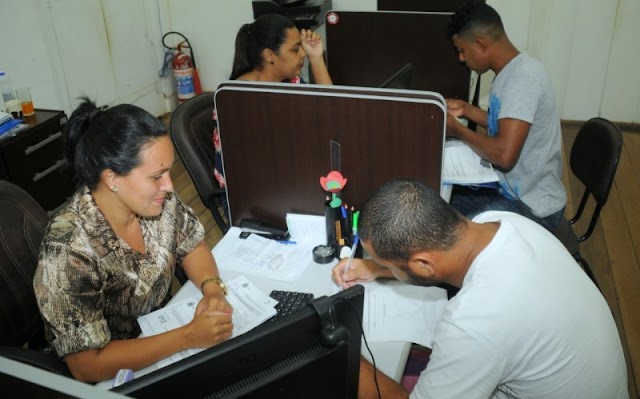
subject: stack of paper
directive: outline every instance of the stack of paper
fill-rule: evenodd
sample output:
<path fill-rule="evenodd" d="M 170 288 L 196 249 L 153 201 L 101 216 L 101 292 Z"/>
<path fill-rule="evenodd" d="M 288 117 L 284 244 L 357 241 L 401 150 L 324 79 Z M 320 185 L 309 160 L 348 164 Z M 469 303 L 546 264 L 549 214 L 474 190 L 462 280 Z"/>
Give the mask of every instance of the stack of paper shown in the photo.
<path fill-rule="evenodd" d="M 369 342 L 402 341 L 416 343 L 431 348 L 431 341 L 437 324 L 441 317 L 448 302 L 446 290 L 436 287 L 426 287 L 416 291 L 411 286 L 395 280 L 375 280 L 375 281 L 363 284 L 365 288 L 365 305 L 363 317 L 363 327 L 365 335 Z"/>
<path fill-rule="evenodd" d="M 0 138 L 9 137 L 13 135 L 19 131 L 27 127 L 28 125 L 21 123 L 24 121 L 21 119 L 14 119 L 11 114 L 4 112 L 0 112 Z"/>
<path fill-rule="evenodd" d="M 277 301 L 256 288 L 245 276 L 240 276 L 226 283 L 228 290 L 227 300 L 233 308 L 233 330 L 232 337 L 244 334 L 277 314 L 275 308 Z M 188 324 L 193 319 L 197 305 L 202 298 L 202 294 L 196 289 L 190 297 L 138 318 L 138 322 L 141 328 L 143 336 L 151 336 L 175 329 Z M 170 364 L 204 350 L 193 348 L 175 354 L 158 362 L 150 371 Z M 142 373 L 136 373 L 137 378 Z"/>
<path fill-rule="evenodd" d="M 307 245 L 289 244 L 284 244 L 253 234 L 244 239 L 235 241 L 233 245 L 217 245 L 213 251 L 219 269 L 231 270 L 264 278 L 293 283 L 299 278 L 309 264 L 311 257 L 311 250 Z"/>
<path fill-rule="evenodd" d="M 0 125 L 6 122 L 11 119 L 12 119 L 12 115 L 8 113 L 0 111 Z"/>
<path fill-rule="evenodd" d="M 444 184 L 472 185 L 479 185 L 498 182 L 499 178 L 497 174 L 490 163 L 481 158 L 467 145 L 461 141 L 457 140 L 447 140 L 444 151 L 444 158 L 442 174 L 442 179 Z"/>

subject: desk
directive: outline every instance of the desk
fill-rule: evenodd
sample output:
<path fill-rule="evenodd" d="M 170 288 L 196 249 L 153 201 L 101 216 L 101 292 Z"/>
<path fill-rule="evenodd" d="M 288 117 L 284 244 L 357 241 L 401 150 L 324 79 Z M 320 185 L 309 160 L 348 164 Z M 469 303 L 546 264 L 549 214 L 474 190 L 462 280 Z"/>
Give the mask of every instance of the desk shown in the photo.
<path fill-rule="evenodd" d="M 24 123 L 29 126 L 12 136 L 0 135 L 0 179 L 5 179 L 14 183 L 26 191 L 47 211 L 51 213 L 61 206 L 73 192 L 73 187 L 70 177 L 66 174 L 64 158 L 65 154 L 62 132 L 68 119 L 63 111 L 36 109 L 35 115 L 24 118 Z"/>
<path fill-rule="evenodd" d="M 245 275 L 253 284 L 267 294 L 274 290 L 300 291 L 313 293 L 315 298 L 325 295 L 329 296 L 336 292 L 336 287 L 330 277 L 332 268 L 338 261 L 327 264 L 320 264 L 314 263 L 309 253 L 309 263 L 304 273 L 295 283 L 290 283 L 253 276 Z M 411 344 L 410 342 L 375 342 L 369 344 L 375 358 L 378 369 L 398 382 L 401 380 Z M 237 227 L 231 227 L 225 236 L 212 251 L 215 255 L 217 251 L 222 251 L 237 242 L 241 229 Z M 219 262 L 220 275 L 224 280 L 228 281 L 240 275 L 240 273 L 227 269 Z M 171 301 L 182 299 L 181 293 L 188 290 L 181 289 Z M 363 344 L 362 352 L 364 356 L 371 360 Z M 424 290 L 425 288 L 416 286 L 411 289 Z M 392 283 L 402 284 L 400 281 Z"/>

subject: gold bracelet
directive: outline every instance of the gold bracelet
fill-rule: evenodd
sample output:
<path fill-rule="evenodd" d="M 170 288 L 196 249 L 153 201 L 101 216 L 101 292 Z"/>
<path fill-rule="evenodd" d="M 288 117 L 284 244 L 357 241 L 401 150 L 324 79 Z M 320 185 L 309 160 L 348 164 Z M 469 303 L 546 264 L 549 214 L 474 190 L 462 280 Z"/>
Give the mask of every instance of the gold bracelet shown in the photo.
<path fill-rule="evenodd" d="M 227 288 L 225 284 L 221 278 L 219 277 L 209 277 L 202 281 L 200 288 L 202 293 L 205 286 L 206 285 L 210 283 L 215 283 L 219 285 L 223 292 L 226 297 L 227 293 Z"/>

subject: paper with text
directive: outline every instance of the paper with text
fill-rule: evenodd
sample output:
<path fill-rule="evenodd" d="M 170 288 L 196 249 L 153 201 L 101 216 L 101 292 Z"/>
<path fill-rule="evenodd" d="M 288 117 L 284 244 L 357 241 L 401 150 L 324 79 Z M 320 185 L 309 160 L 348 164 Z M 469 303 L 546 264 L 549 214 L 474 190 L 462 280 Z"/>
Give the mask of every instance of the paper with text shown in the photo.
<path fill-rule="evenodd" d="M 416 343 L 431 348 L 431 340 L 437 324 L 448 302 L 446 292 L 443 288 L 427 287 L 418 291 L 405 284 L 397 282 L 382 282 L 375 281 L 363 284 L 365 288 L 365 301 L 363 319 L 363 328 L 368 341 L 372 342 L 381 341 L 403 341 Z"/>
<path fill-rule="evenodd" d="M 294 283 L 309 265 L 311 256 L 309 247 L 295 244 L 291 245 L 282 244 L 276 241 L 255 235 L 251 235 L 243 240 L 238 240 L 234 244 L 214 249 L 214 253 L 218 267 L 222 269 L 226 269 L 265 278 Z"/>
<path fill-rule="evenodd" d="M 299 244 L 312 248 L 318 245 L 325 245 L 327 240 L 326 231 L 326 224 L 325 217 L 321 216 L 302 214 L 294 214 L 290 213 L 286 215 L 287 228 L 292 238 Z"/>
<path fill-rule="evenodd" d="M 233 329 L 232 338 L 240 335 L 254 328 L 276 314 L 275 306 L 278 302 L 262 292 L 243 276 L 239 276 L 227 283 L 228 289 L 227 301 L 233 308 Z M 138 322 L 144 336 L 151 336 L 175 329 L 188 324 L 193 319 L 197 305 L 202 298 L 202 294 L 198 292 L 195 295 L 138 318 Z M 190 356 L 203 350 L 202 348 L 192 348 L 175 354 L 158 362 L 157 367 L 162 367 Z"/>
<path fill-rule="evenodd" d="M 466 144 L 458 140 L 448 140 L 445 146 L 444 153 L 444 158 L 442 174 L 442 180 L 444 184 L 455 184 L 468 185 L 498 182 L 499 178 L 492 165 L 481 158 Z"/>

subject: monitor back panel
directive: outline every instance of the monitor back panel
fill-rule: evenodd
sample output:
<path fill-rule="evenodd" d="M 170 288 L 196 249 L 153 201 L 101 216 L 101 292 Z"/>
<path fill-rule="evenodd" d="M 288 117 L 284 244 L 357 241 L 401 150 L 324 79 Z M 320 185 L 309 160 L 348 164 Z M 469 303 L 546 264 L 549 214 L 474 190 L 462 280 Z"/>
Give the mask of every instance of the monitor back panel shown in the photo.
<path fill-rule="evenodd" d="M 412 63 L 414 67 L 410 89 L 438 92 L 445 97 L 468 99 L 471 85 L 469 68 L 459 62 L 456 50 L 446 34 L 451 13 L 378 11 L 332 11 L 337 18 L 328 13 L 326 27 L 326 47 L 328 68 L 334 84 L 356 86 L 375 87 L 407 63 Z"/>
<path fill-rule="evenodd" d="M 328 174 L 332 168 L 330 148 L 332 141 L 340 144 L 341 173 L 349 180 L 342 194 L 343 202 L 359 208 L 376 188 L 394 177 L 418 178 L 436 190 L 440 191 L 445 115 L 445 107 L 442 97 L 436 93 L 329 86 L 278 84 L 262 85 L 254 83 L 244 84 L 236 82 L 221 85 L 215 96 L 223 156 L 231 223 L 237 226 L 242 218 L 255 218 L 284 227 L 286 213 L 323 214 L 326 194 L 320 184 L 320 177 Z"/>

